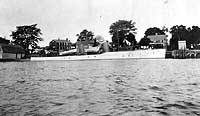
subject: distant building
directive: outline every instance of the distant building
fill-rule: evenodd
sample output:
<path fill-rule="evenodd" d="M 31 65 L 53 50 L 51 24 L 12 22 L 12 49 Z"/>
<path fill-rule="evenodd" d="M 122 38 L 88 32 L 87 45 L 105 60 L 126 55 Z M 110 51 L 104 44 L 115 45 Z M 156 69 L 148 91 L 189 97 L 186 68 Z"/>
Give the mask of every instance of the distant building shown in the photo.
<path fill-rule="evenodd" d="M 164 49 L 167 45 L 167 35 L 151 35 L 146 37 L 149 38 L 151 41 L 150 46 L 157 46 L 164 47 Z"/>
<path fill-rule="evenodd" d="M 71 50 L 72 42 L 71 44 L 70 40 L 66 39 L 67 40 L 62 40 L 58 39 L 56 40 L 52 40 L 49 44 L 50 51 L 51 50 L 59 52 Z"/>
<path fill-rule="evenodd" d="M 3 59 L 9 60 L 10 59 L 20 59 L 24 57 L 25 55 L 25 51 L 21 46 L 17 45 L 4 44 L 0 44 L 0 60 Z"/>

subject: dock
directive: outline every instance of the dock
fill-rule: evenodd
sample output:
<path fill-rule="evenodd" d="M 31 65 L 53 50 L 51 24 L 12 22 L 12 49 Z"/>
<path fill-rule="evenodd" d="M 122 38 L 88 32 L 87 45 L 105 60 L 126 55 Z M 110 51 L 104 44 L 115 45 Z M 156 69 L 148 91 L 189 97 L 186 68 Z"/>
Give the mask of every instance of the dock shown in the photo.
<path fill-rule="evenodd" d="M 173 50 L 172 53 L 172 58 L 179 59 L 192 58 L 200 58 L 200 50 Z"/>

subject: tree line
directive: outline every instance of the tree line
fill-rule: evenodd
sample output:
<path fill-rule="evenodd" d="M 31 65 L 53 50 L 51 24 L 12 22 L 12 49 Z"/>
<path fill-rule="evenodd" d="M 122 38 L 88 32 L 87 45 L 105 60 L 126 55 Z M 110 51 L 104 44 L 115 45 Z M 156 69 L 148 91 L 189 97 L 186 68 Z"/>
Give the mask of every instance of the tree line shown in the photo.
<path fill-rule="evenodd" d="M 191 48 L 197 48 L 199 43 L 200 43 L 200 28 L 197 26 L 188 27 L 181 25 L 176 25 L 172 27 L 169 29 L 165 27 L 165 26 L 161 28 L 155 27 L 151 27 L 146 30 L 143 38 L 141 38 L 139 42 L 136 41 L 135 36 L 137 29 L 135 26 L 136 23 L 131 21 L 121 20 L 116 21 L 118 22 L 113 23 L 110 27 L 110 33 L 112 36 L 112 41 L 115 46 L 120 47 L 127 46 L 127 41 L 132 44 L 128 45 L 131 46 L 137 46 L 135 45 L 144 46 L 148 46 L 151 41 L 148 37 L 148 36 L 153 35 L 166 35 L 167 31 L 168 32 L 172 35 L 169 42 L 168 49 L 169 50 L 173 50 L 178 49 L 178 41 L 183 40 L 187 41 L 186 42 L 187 48 L 193 49 Z"/>
<path fill-rule="evenodd" d="M 186 40 L 187 48 L 193 48 L 197 46 L 200 42 L 200 28 L 197 26 L 187 27 L 183 25 L 176 25 L 172 27 L 169 29 L 165 27 L 161 28 L 155 27 L 151 27 L 146 30 L 143 38 L 141 38 L 139 42 L 137 42 L 135 36 L 137 33 L 137 29 L 135 25 L 136 23 L 131 20 L 118 20 L 110 25 L 109 33 L 111 34 L 112 38 L 112 47 L 118 49 L 124 47 L 148 46 L 151 41 L 148 37 L 150 35 L 164 35 L 168 32 L 172 35 L 170 40 L 169 43 L 170 43 L 168 47 L 171 50 L 178 49 L 178 41 L 181 40 Z M 21 46 L 25 49 L 26 53 L 27 56 L 33 52 L 37 47 L 38 49 L 38 44 L 39 42 L 44 40 L 41 36 L 42 34 L 41 29 L 37 27 L 37 24 L 32 24 L 34 25 L 30 25 L 16 26 L 16 30 L 11 33 L 12 40 L 11 43 L 15 45 L 19 45 Z M 77 34 L 77 41 L 94 40 L 94 33 L 91 31 L 87 31 L 89 30 L 85 29 L 79 34 Z M 6 39 L 1 37 L 0 37 L 0 39 Z"/>
<path fill-rule="evenodd" d="M 196 47 L 197 47 L 197 46 L 200 42 L 200 28 L 197 26 L 188 27 L 181 25 L 176 25 L 172 27 L 169 32 L 172 34 L 172 38 L 170 40 L 170 45 L 171 49 L 177 49 L 178 47 L 178 42 L 176 41 L 182 40 L 186 40 L 186 44 L 187 48 Z"/>

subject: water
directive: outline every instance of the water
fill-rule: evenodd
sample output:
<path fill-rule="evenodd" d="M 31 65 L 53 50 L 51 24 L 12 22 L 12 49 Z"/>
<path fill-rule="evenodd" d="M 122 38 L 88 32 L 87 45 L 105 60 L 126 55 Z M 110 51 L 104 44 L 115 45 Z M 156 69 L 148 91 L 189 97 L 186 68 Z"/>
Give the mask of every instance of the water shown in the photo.
<path fill-rule="evenodd" d="M 195 116 L 200 115 L 200 60 L 196 59 L 179 60 L 167 59 L 133 59 L 131 60 L 116 60 L 70 61 L 55 61 L 33 62 L 0 62 L 0 115 L 5 116 L 185 116 Z"/>

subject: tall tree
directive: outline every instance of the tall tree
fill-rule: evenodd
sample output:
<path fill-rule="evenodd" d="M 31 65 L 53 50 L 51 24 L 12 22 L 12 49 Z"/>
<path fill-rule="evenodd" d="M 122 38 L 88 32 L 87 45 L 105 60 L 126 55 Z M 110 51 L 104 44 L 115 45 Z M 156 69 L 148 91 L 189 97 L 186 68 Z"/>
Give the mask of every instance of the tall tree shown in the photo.
<path fill-rule="evenodd" d="M 170 30 L 171 35 L 172 33 L 172 38 L 170 40 L 170 45 L 172 49 L 178 49 L 178 41 L 182 40 L 186 40 L 187 46 L 189 45 L 187 40 L 188 40 L 190 34 L 189 33 L 188 28 L 187 30 L 186 26 L 180 25 L 177 25 L 173 26 Z"/>
<path fill-rule="evenodd" d="M 191 43 L 192 44 L 196 45 L 200 43 L 200 28 L 197 26 L 188 27 L 188 29 L 186 26 L 180 25 L 177 25 L 173 26 L 170 30 L 171 35 L 172 33 L 172 38 L 170 40 L 170 45 L 172 49 L 178 49 L 178 41 L 181 40 L 185 40 L 186 42 L 187 48 L 190 48 L 191 47 Z"/>
<path fill-rule="evenodd" d="M 122 46 L 126 45 L 125 42 L 125 40 L 129 41 L 131 44 L 132 45 L 136 44 L 136 41 L 135 36 L 137 28 L 135 26 L 135 22 L 132 22 L 132 20 L 129 21 L 125 20 L 119 20 L 115 22 L 116 23 L 111 24 L 109 33 L 112 35 L 112 41 L 115 46 Z"/>
<path fill-rule="evenodd" d="M 82 41 L 89 40 L 93 40 L 94 34 L 92 31 L 87 31 L 89 30 L 85 29 L 81 32 L 79 33 L 81 34 L 77 34 L 78 38 L 77 41 Z"/>
<path fill-rule="evenodd" d="M 189 38 L 187 40 L 189 44 L 199 44 L 200 42 L 200 28 L 197 26 L 192 26 L 192 28 L 188 28 L 189 34 Z"/>
<path fill-rule="evenodd" d="M 34 51 L 35 47 L 36 49 L 40 40 L 41 42 L 43 39 L 42 37 L 41 39 L 42 32 L 41 34 L 41 29 L 37 27 L 37 24 L 32 24 L 34 25 L 27 25 L 21 26 L 17 26 L 15 31 L 12 31 L 11 38 L 12 36 L 13 42 L 14 44 L 22 46 L 25 50 L 27 56 L 28 55 L 33 51 Z"/>

